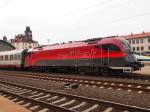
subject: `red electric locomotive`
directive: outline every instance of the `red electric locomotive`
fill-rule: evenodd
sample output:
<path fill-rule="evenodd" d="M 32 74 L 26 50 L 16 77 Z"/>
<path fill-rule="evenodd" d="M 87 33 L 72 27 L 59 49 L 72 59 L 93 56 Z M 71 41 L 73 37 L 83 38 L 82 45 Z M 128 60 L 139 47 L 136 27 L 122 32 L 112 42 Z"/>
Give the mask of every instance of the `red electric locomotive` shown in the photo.
<path fill-rule="evenodd" d="M 64 44 L 54 45 L 44 46 L 38 47 L 28 51 L 25 56 L 24 64 L 24 68 L 34 68 L 41 69 L 54 70 L 63 69 L 79 71 L 86 72 L 107 72 L 114 71 L 131 72 L 135 70 L 139 70 L 143 65 L 139 62 L 136 59 L 130 47 L 130 46 L 126 40 L 118 37 L 112 37 L 110 38 L 101 38 L 85 40 L 85 41 L 72 42 Z"/>

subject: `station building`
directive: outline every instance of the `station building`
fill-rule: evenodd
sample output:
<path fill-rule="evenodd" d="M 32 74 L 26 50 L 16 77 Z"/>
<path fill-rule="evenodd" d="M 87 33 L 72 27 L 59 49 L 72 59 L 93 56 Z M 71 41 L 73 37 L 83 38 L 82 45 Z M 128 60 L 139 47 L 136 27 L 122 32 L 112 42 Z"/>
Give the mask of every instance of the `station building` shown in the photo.
<path fill-rule="evenodd" d="M 126 35 L 122 36 L 126 38 L 124 39 L 127 39 L 129 42 L 134 52 L 139 53 L 146 53 L 150 54 L 150 32 L 143 32 L 139 34 L 135 34 L 131 33 L 130 35 Z"/>
<path fill-rule="evenodd" d="M 16 49 L 25 49 L 34 48 L 39 46 L 38 42 L 33 40 L 32 35 L 32 31 L 31 31 L 29 26 L 27 26 L 24 32 L 24 34 L 19 34 L 15 36 L 15 38 L 10 40 L 10 43 L 16 47 Z"/>

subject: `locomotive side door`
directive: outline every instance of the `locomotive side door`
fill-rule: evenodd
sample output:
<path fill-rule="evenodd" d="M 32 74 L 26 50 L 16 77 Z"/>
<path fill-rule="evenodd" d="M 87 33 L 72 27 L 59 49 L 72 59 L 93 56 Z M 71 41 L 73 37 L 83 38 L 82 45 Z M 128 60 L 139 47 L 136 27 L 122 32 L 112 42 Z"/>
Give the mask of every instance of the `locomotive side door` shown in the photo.
<path fill-rule="evenodd" d="M 27 52 L 25 60 L 25 66 L 27 67 L 31 67 L 31 52 Z"/>
<path fill-rule="evenodd" d="M 77 50 L 74 48 L 73 48 L 70 53 L 73 58 L 71 65 L 74 66 L 78 66 L 78 63 L 77 60 L 78 62 L 77 57 Z"/>
<path fill-rule="evenodd" d="M 103 44 L 101 48 L 101 62 L 102 66 L 108 66 L 110 61 L 110 48 L 109 44 Z"/>
<path fill-rule="evenodd" d="M 102 46 L 100 46 L 100 66 L 104 65 L 103 64 L 103 53 Z"/>
<path fill-rule="evenodd" d="M 98 53 L 99 57 L 97 61 L 96 62 L 98 66 L 102 67 L 104 65 L 105 59 L 104 58 L 105 52 L 103 48 L 103 45 L 97 45 L 94 47 L 98 48 Z"/>
<path fill-rule="evenodd" d="M 90 54 L 90 63 L 93 68 L 95 63 L 94 61 L 94 58 L 95 52 L 93 48 L 92 47 Z"/>

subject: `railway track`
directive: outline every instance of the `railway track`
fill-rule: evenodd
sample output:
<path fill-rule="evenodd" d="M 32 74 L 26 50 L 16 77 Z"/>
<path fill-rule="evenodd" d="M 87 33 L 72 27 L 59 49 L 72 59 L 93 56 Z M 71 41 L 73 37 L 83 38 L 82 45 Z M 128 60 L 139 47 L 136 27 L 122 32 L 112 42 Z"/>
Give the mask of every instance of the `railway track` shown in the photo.
<path fill-rule="evenodd" d="M 6 97 L 12 101 L 17 103 L 18 104 L 23 106 L 34 112 L 77 112 L 146 112 L 150 111 L 150 109 L 127 105 L 111 102 L 107 101 L 94 99 L 81 96 L 73 95 L 60 92 L 52 91 L 34 87 L 23 85 L 18 84 L 9 82 L 1 81 L 0 82 L 0 94 Z"/>
<path fill-rule="evenodd" d="M 126 90 L 128 92 L 134 92 L 132 91 L 139 93 L 150 93 L 150 84 L 137 83 L 133 82 L 128 82 L 112 81 L 97 80 L 77 78 L 57 76 L 58 75 L 53 76 L 43 75 L 45 76 L 37 74 L 35 75 L 29 75 L 23 72 L 22 74 L 22 72 L 14 73 L 3 72 L 1 75 L 6 75 L 18 77 L 23 77 L 35 79 L 50 81 L 56 82 L 60 82 L 67 83 L 65 84 L 69 86 L 68 87 L 73 84 L 79 84 L 79 85 L 95 87 L 102 88 L 112 89 L 121 90 Z"/>
<path fill-rule="evenodd" d="M 126 79 L 141 80 L 146 82 L 150 82 L 150 75 L 144 75 L 136 73 L 133 73 L 129 75 L 120 75 L 119 74 L 117 75 L 113 74 L 112 73 L 111 78 L 117 78 Z M 28 75 L 34 74 L 40 76 L 44 76 L 42 75 L 49 77 L 51 75 L 52 78 L 52 75 L 51 74 L 55 74 L 53 75 L 58 74 L 60 74 L 58 73 L 53 72 L 55 73 L 46 73 L 36 72 L 32 72 L 26 71 L 28 72 L 20 71 L 12 71 L 4 70 L 0 70 L 0 73 L 11 73 L 9 72 L 16 73 L 20 73 Z M 108 75 L 103 75 L 97 76 L 99 75 L 93 75 L 97 77 L 101 77 L 104 78 L 102 77 L 106 78 L 111 76 Z M 69 74 L 67 75 L 72 74 L 76 76 L 84 76 L 86 75 L 77 74 L 73 73 L 75 74 L 71 73 L 65 73 L 66 76 L 66 74 Z M 87 77 L 90 77 L 90 75 L 87 75 Z M 62 74 L 64 74 L 64 73 L 59 73 Z"/>
<path fill-rule="evenodd" d="M 136 73 L 133 73 L 129 75 L 121 75 L 117 74 L 119 75 L 112 74 L 111 77 L 112 78 L 116 78 L 129 79 L 138 80 L 142 80 L 146 82 L 150 82 L 150 75 L 144 75 Z M 34 74 L 40 76 L 44 76 L 42 75 L 49 77 L 51 75 L 51 77 L 53 76 L 51 74 L 59 74 L 60 73 L 52 73 L 46 73 L 36 72 L 32 72 L 26 71 L 28 72 L 20 71 L 12 71 L 4 70 L 0 70 L 0 73 L 11 73 L 9 72 L 16 73 L 20 73 L 28 75 Z M 105 77 L 103 78 L 107 77 L 106 78 L 111 76 L 109 75 L 103 75 L 97 76 L 99 75 L 95 75 L 93 76 L 99 77 Z M 75 74 L 72 73 L 65 73 L 66 76 L 66 74 L 70 75 L 68 74 L 72 74 L 78 76 L 84 76 L 86 75 L 77 74 L 73 73 Z M 91 76 L 89 75 L 87 75 L 87 77 Z M 61 73 L 60 74 L 64 74 L 64 73 Z M 94 75 L 91 75 L 92 76 Z"/>
<path fill-rule="evenodd" d="M 136 73 L 132 73 L 132 74 L 124 76 L 113 76 L 111 77 L 118 78 L 123 78 L 137 80 L 142 80 L 147 82 L 150 81 L 150 75 L 144 75 Z"/>

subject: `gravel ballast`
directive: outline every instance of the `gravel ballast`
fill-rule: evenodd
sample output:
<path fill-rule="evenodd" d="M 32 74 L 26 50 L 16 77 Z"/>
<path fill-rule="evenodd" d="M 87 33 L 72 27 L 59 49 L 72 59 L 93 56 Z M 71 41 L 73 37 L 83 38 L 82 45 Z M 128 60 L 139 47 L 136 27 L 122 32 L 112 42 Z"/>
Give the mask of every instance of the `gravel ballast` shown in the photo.
<path fill-rule="evenodd" d="M 28 78 L 17 77 L 7 76 L 0 75 L 0 80 L 5 81 L 27 85 L 40 88 L 47 89 L 55 91 L 77 95 L 84 96 L 92 98 L 95 98 L 101 100 L 105 100 L 114 102 L 119 103 L 130 105 L 137 106 L 141 107 L 148 108 L 150 107 L 150 94 L 143 94 L 145 93 L 140 94 L 136 92 L 128 92 L 124 90 L 117 90 L 102 88 L 86 86 L 79 86 L 79 88 L 75 89 L 67 89 L 63 87 L 64 83 L 55 82 L 49 81 L 40 80 Z"/>

